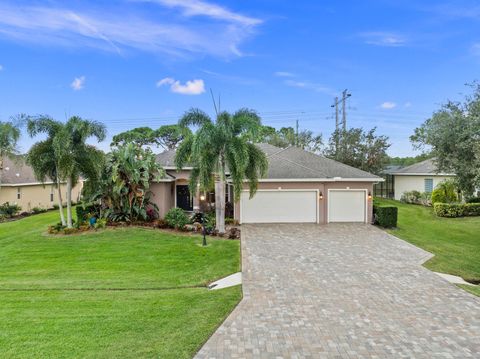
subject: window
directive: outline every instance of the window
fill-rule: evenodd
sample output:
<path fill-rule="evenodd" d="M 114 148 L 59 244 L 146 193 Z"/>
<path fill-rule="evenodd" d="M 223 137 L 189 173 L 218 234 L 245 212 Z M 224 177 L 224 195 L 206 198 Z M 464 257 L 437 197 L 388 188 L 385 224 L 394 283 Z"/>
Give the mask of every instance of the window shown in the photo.
<path fill-rule="evenodd" d="M 51 189 L 50 198 L 50 202 L 53 202 L 54 200 L 54 188 L 52 185 Z"/>
<path fill-rule="evenodd" d="M 17 200 L 20 200 L 21 198 L 21 188 L 17 188 Z"/>
<path fill-rule="evenodd" d="M 428 193 L 431 193 L 433 190 L 433 179 L 424 179 L 424 191 Z"/>

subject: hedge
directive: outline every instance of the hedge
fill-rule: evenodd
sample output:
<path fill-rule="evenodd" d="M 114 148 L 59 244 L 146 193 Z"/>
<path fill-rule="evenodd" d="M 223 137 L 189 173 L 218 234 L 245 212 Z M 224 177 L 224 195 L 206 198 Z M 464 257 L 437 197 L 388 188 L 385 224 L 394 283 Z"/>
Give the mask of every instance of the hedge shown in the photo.
<path fill-rule="evenodd" d="M 480 203 L 451 204 L 443 203 L 434 203 L 434 211 L 437 216 L 442 217 L 446 217 L 453 218 L 457 217 L 476 216 L 480 216 Z"/>
<path fill-rule="evenodd" d="M 397 226 L 398 214 L 398 208 L 394 206 L 388 206 L 374 205 L 374 223 L 382 227 L 387 228 L 392 228 Z"/>

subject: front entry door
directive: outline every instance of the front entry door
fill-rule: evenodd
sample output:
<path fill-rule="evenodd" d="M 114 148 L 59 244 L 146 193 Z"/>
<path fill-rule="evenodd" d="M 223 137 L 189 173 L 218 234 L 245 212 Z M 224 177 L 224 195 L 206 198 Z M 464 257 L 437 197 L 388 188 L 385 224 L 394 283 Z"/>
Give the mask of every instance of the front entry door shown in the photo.
<path fill-rule="evenodd" d="M 176 206 L 186 211 L 193 211 L 193 207 L 188 185 L 177 185 L 176 188 Z"/>

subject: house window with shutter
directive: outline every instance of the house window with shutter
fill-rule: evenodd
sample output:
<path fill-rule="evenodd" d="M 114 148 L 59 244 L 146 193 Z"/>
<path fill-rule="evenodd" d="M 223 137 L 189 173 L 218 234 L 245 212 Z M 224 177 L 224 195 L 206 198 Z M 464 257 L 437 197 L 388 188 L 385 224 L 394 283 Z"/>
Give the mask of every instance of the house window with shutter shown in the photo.
<path fill-rule="evenodd" d="M 53 202 L 54 200 L 54 188 L 52 185 L 51 189 L 50 198 L 50 202 Z"/>
<path fill-rule="evenodd" d="M 17 200 L 20 200 L 21 198 L 21 188 L 19 188 L 21 187 L 17 188 Z"/>
<path fill-rule="evenodd" d="M 433 191 L 433 179 L 427 179 L 429 178 L 425 179 L 424 180 L 424 191 L 427 193 L 432 193 Z"/>

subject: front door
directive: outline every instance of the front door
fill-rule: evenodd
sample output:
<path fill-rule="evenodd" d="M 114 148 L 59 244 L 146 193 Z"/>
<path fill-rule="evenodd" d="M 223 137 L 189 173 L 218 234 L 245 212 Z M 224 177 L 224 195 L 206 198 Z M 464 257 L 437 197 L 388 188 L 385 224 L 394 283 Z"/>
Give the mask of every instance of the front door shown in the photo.
<path fill-rule="evenodd" d="M 193 206 L 192 201 L 189 190 L 188 185 L 177 185 L 176 188 L 176 206 L 186 211 L 193 211 Z"/>

